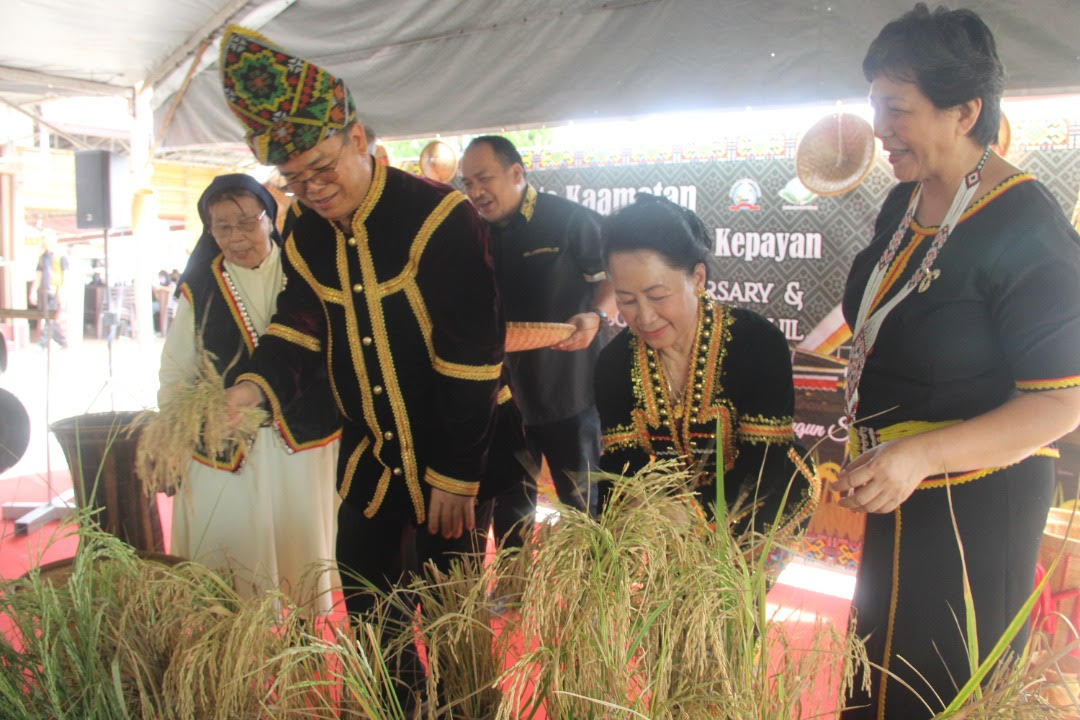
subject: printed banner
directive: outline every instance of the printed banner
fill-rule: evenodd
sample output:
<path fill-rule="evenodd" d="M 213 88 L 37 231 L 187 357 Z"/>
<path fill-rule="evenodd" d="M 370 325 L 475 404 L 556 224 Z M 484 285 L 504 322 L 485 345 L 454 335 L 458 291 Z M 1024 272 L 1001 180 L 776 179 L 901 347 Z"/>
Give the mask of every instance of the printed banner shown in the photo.
<path fill-rule="evenodd" d="M 795 177 L 794 143 L 782 143 L 770 157 L 735 157 L 704 162 L 678 162 L 678 154 L 645 164 L 624 158 L 609 164 L 563 152 L 555 163 L 550 152 L 526 154 L 529 181 L 540 190 L 565 197 L 607 215 L 632 202 L 636 192 L 656 193 L 696 212 L 714 235 L 721 276 L 708 287 L 715 299 L 761 313 L 782 330 L 793 348 L 796 392 L 796 433 L 805 447 L 813 447 L 825 476 L 835 475 L 842 462 L 846 429 L 839 420 L 843 412 L 842 382 L 849 335 L 839 308 L 848 269 L 855 254 L 869 241 L 876 213 L 895 182 L 887 163 L 879 157 L 865 180 L 851 192 L 838 197 L 818 197 L 804 188 Z M 864 518 L 837 507 L 834 494 L 824 502 L 812 521 L 804 551 L 816 559 L 854 568 L 857 562 Z M 1071 214 L 1080 182 L 1080 147 L 1037 149 L 1010 154 L 1008 159 L 1045 182 L 1067 214 Z"/>

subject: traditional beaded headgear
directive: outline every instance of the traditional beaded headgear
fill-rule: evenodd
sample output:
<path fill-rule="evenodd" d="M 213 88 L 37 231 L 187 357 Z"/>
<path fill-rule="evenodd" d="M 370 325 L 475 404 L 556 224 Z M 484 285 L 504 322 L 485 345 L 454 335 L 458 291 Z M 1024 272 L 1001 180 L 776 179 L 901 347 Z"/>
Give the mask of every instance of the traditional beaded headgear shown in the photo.
<path fill-rule="evenodd" d="M 232 24 L 226 29 L 221 47 L 220 68 L 224 92 L 230 109 L 246 128 L 245 139 L 260 164 L 280 165 L 339 132 L 356 119 L 355 101 L 342 81 L 323 68 L 287 53 L 256 32 Z"/>

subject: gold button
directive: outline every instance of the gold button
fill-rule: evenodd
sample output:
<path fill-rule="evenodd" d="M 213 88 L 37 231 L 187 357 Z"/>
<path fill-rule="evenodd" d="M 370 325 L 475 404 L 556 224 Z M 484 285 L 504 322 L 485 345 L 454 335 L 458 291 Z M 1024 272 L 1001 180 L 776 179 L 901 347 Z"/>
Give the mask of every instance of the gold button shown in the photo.
<path fill-rule="evenodd" d="M 388 441 L 390 441 L 394 439 L 394 433 L 390 431 L 386 431 L 384 434 L 384 439 Z"/>
<path fill-rule="evenodd" d="M 402 468 L 398 467 L 395 467 L 392 472 L 394 476 L 400 476 L 404 473 L 403 472 Z"/>
<path fill-rule="evenodd" d="M 355 237 L 352 237 L 348 238 L 348 245 L 355 247 L 358 243 Z"/>
<path fill-rule="evenodd" d="M 356 293 L 360 293 L 363 291 L 363 287 L 361 283 L 357 283 L 352 286 L 352 290 Z"/>
<path fill-rule="evenodd" d="M 373 386 L 372 390 L 375 395 L 380 395 L 383 391 L 383 387 L 380 385 L 377 385 Z"/>
<path fill-rule="evenodd" d="M 363 345 L 368 346 L 372 345 L 372 338 L 368 336 L 364 336 L 361 341 Z"/>

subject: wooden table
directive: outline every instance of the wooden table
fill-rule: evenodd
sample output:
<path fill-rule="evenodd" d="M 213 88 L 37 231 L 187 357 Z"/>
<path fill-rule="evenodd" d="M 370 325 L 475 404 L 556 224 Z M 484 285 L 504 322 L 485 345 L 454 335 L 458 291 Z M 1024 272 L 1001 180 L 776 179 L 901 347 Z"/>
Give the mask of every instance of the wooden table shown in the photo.
<path fill-rule="evenodd" d="M 0 320 L 7 319 L 47 320 L 52 320 L 56 319 L 56 310 L 26 309 L 16 309 L 0 308 Z"/>

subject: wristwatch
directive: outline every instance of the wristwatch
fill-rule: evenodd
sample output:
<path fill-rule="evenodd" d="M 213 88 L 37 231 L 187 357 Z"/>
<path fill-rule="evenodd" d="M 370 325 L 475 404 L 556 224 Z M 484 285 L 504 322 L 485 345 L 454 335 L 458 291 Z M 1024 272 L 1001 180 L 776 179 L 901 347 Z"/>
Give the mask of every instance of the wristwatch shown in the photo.
<path fill-rule="evenodd" d="M 609 317 L 606 312 L 599 308 L 594 307 L 588 311 L 594 313 L 599 317 L 602 322 L 609 322 Z"/>

